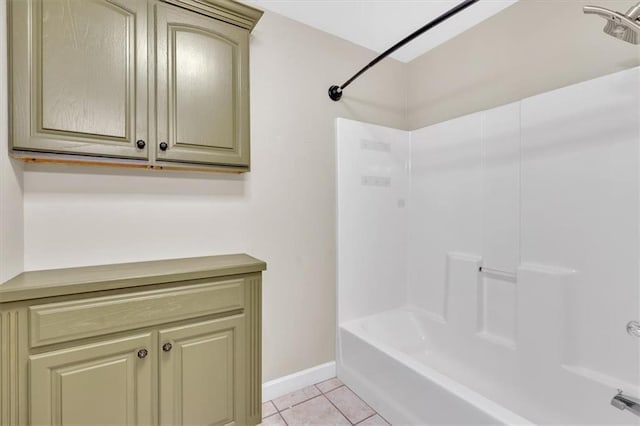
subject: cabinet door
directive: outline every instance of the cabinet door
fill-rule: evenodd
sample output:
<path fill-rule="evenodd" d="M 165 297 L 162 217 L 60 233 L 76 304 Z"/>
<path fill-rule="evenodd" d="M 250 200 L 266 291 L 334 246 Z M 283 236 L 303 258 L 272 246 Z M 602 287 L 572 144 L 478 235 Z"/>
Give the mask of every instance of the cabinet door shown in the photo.
<path fill-rule="evenodd" d="M 209 321 L 167 329 L 160 332 L 160 343 L 163 347 L 160 357 L 160 425 L 246 425 L 245 412 L 245 365 L 244 315 L 237 315 L 232 317 Z"/>
<path fill-rule="evenodd" d="M 244 29 L 173 6 L 161 3 L 155 5 L 156 33 L 156 91 L 157 159 L 163 161 L 243 166 L 249 166 L 248 47 L 249 32 Z"/>
<path fill-rule="evenodd" d="M 12 147 L 18 150 L 131 158 L 146 158 L 149 145 L 135 142 L 147 140 L 147 25 L 146 0 L 11 0 L 10 5 L 12 27 L 10 36 L 12 61 Z"/>
<path fill-rule="evenodd" d="M 30 383 L 29 388 L 31 425 L 76 425 L 80 426 L 101 425 L 149 425 L 152 420 L 152 358 L 148 351 L 144 358 L 140 350 L 149 350 L 151 346 L 151 334 L 143 334 L 135 336 L 107 341 L 31 356 L 29 361 L 30 375 Z"/>

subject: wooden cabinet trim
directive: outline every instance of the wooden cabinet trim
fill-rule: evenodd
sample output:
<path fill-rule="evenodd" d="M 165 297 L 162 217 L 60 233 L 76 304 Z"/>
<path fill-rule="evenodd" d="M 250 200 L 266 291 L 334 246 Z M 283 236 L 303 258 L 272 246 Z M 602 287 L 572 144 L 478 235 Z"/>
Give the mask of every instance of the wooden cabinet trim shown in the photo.
<path fill-rule="evenodd" d="M 178 284 L 197 279 L 214 278 L 259 272 L 266 269 L 266 264 L 262 261 L 245 254 L 236 254 L 232 255 L 212 256 L 116 264 L 24 272 L 0 285 L 0 304 L 17 301 L 65 295 L 88 293 L 98 291 L 129 288 L 174 282 Z"/>
<path fill-rule="evenodd" d="M 255 26 L 263 14 L 263 11 L 244 4 L 228 0 L 161 0 L 162 2 L 172 4 L 199 13 L 203 15 L 229 23 L 251 31 Z"/>
<path fill-rule="evenodd" d="M 92 298 L 75 301 L 55 303 L 34 306 L 30 308 L 30 346 L 35 347 L 144 327 L 202 316 L 244 309 L 244 279 L 213 282 L 208 282 L 190 285 L 180 289 L 166 289 L 121 295 Z"/>

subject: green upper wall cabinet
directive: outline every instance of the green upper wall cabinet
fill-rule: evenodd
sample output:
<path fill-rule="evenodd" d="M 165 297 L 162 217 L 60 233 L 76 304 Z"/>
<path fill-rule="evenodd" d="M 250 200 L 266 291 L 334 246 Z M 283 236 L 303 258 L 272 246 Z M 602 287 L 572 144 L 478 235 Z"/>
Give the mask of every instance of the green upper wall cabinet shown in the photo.
<path fill-rule="evenodd" d="M 22 159 L 70 162 L 96 162 L 158 168 L 212 167 L 240 171 L 249 170 L 249 33 L 261 16 L 261 11 L 227 0 L 9 0 L 9 9 L 11 134 L 13 155 Z"/>
<path fill-rule="evenodd" d="M 174 6 L 158 3 L 155 7 L 156 76 L 157 134 L 157 158 L 162 160 L 195 163 L 227 164 L 245 166 L 249 164 L 248 48 L 249 34 L 246 30 L 195 14 Z"/>
<path fill-rule="evenodd" d="M 13 149 L 22 150 L 147 159 L 148 148 L 136 148 L 136 139 L 148 139 L 145 118 L 147 114 L 147 63 L 146 46 L 147 34 L 146 1 L 118 1 L 18 0 L 10 2 L 12 18 L 11 33 L 12 131 Z"/>

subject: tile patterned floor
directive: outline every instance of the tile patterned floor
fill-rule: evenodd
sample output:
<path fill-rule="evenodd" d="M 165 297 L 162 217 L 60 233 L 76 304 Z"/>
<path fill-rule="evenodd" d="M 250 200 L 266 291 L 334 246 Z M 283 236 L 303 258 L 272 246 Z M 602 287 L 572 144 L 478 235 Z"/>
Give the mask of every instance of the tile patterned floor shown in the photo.
<path fill-rule="evenodd" d="M 391 426 L 386 421 L 337 378 L 329 380 L 307 387 L 264 403 L 262 408 L 263 414 L 263 425 L 301 426 L 305 425 L 322 426 L 346 425 L 373 426 Z"/>

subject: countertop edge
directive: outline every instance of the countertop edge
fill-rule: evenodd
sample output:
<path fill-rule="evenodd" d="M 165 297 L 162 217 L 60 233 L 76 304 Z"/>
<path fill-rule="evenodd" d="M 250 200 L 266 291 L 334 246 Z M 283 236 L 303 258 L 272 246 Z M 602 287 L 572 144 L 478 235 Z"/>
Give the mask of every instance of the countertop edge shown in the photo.
<path fill-rule="evenodd" d="M 265 262 L 245 254 L 227 255 L 128 263 L 124 263 L 24 272 L 0 285 L 0 304 L 51 297 L 89 293 L 99 291 L 141 287 L 150 285 L 247 274 L 264 271 L 267 266 Z M 127 270 L 118 273 L 123 267 Z M 101 273 L 107 276 L 100 278 Z M 212 265 L 207 267 L 208 262 Z"/>

